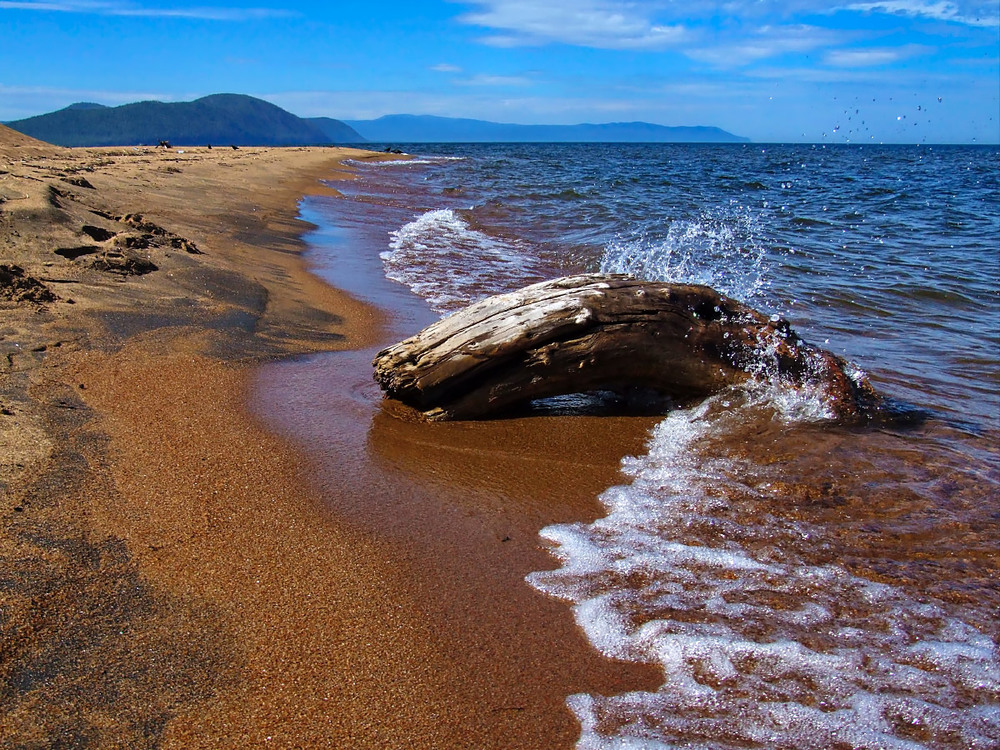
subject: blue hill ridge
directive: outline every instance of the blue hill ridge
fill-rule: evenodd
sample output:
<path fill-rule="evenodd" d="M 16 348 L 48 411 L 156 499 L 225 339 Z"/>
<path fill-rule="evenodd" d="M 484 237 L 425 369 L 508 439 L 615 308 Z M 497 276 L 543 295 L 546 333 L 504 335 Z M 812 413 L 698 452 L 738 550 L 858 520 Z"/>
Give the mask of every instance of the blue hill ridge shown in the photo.
<path fill-rule="evenodd" d="M 400 114 L 384 116 L 373 120 L 343 120 L 346 124 L 372 142 L 724 142 L 742 143 L 750 140 L 715 127 L 705 126 L 673 127 L 641 122 L 565 125 L 532 125 L 508 124 L 472 119 Z"/>

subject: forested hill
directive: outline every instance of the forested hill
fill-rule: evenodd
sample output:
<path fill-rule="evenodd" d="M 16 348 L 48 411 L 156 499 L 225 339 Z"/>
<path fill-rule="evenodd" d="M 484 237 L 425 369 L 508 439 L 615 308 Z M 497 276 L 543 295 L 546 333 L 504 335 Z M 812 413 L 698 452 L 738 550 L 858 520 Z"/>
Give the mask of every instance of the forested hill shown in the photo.
<path fill-rule="evenodd" d="M 188 102 L 171 102 L 147 101 L 111 107 L 90 103 L 78 103 L 56 112 L 7 123 L 10 128 L 43 141 L 64 146 L 103 146 L 154 145 L 166 140 L 173 145 L 228 145 L 251 146 L 327 145 L 340 142 L 363 142 L 364 138 L 339 121 L 324 117 L 321 123 L 305 120 L 261 99 L 239 94 L 216 94 Z"/>

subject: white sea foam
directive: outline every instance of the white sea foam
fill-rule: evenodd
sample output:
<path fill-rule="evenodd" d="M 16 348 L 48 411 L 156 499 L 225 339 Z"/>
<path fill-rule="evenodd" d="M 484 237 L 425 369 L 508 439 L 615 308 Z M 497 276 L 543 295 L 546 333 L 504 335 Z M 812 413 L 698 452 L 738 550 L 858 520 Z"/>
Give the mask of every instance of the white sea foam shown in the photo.
<path fill-rule="evenodd" d="M 788 540 L 806 538 L 818 531 L 805 524 L 771 519 L 767 524 L 745 520 L 736 498 L 754 496 L 766 507 L 769 490 L 760 468 L 718 451 L 719 436 L 737 437 L 762 419 L 794 421 L 818 417 L 815 394 L 788 392 L 775 404 L 774 389 L 755 386 L 746 391 L 720 394 L 693 408 L 672 413 L 654 429 L 647 456 L 627 459 L 622 465 L 632 484 L 610 488 L 601 497 L 609 515 L 592 523 L 550 526 L 542 531 L 562 567 L 530 575 L 528 581 L 538 589 L 572 602 L 576 619 L 596 647 L 610 657 L 660 665 L 665 679 L 660 690 L 615 696 L 573 695 L 567 702 L 582 724 L 579 748 L 831 748 L 986 748 L 1000 744 L 1000 658 L 994 641 L 937 606 L 916 601 L 897 588 L 864 579 L 835 564 L 811 565 L 788 551 Z"/>
<path fill-rule="evenodd" d="M 345 159 L 344 163 L 368 168 L 393 167 L 423 165 L 431 165 L 463 160 L 467 157 L 443 156 L 422 156 L 402 159 L 366 160 Z"/>
<path fill-rule="evenodd" d="M 413 158 L 411 159 L 402 159 L 384 160 L 365 162 L 366 166 L 370 166 L 379 168 L 390 167 L 399 167 L 423 165 L 428 165 L 436 162 L 425 158 Z"/>
<path fill-rule="evenodd" d="M 543 278 L 539 264 L 519 242 L 489 235 L 473 228 L 457 213 L 449 208 L 428 211 L 390 234 L 389 249 L 381 254 L 386 276 L 410 287 L 413 292 L 426 299 L 437 312 L 450 312 L 491 294 L 505 292 Z"/>

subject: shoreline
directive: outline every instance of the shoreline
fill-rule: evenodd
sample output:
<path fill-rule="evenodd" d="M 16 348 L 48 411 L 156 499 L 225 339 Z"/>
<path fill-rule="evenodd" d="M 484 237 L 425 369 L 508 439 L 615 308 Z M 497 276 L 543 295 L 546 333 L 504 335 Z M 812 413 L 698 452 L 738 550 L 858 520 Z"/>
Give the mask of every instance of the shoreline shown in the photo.
<path fill-rule="evenodd" d="M 375 456 L 359 459 L 369 473 L 339 475 L 336 462 L 325 469 L 289 434 L 280 435 L 248 403 L 260 397 L 258 363 L 310 352 L 342 350 L 360 373 L 366 349 L 383 337 L 386 313 L 334 289 L 309 272 L 296 206 L 303 195 L 327 192 L 319 180 L 345 175 L 339 159 L 364 153 L 338 149 L 173 149 L 63 149 L 10 145 L 1 153 L 3 238 L 9 255 L 60 300 L 7 302 L 0 438 L 12 458 L 4 465 L 0 555 L 10 578 L 0 673 L 7 707 L 0 716 L 3 742 L 76 741 L 137 746 L 569 747 L 579 730 L 564 702 L 568 692 L 651 688 L 658 684 L 654 670 L 610 663 L 591 651 L 565 604 L 547 599 L 523 583 L 523 573 L 546 557 L 530 528 L 598 512 L 591 489 L 618 470 L 597 440 L 567 503 L 544 508 L 565 495 L 561 476 L 524 476 L 495 493 L 465 486 L 461 466 L 514 477 L 535 444 L 556 456 L 572 435 L 555 423 L 492 423 L 434 433 L 430 451 L 422 427 L 376 415 Z M 128 276 L 94 270 L 90 257 L 124 245 L 86 226 L 113 231 L 158 267 L 155 272 Z M 517 530 L 502 565 L 477 539 L 512 524 Z M 502 621 L 494 597 L 521 580 L 506 611 L 516 622 Z M 72 258 L 52 251 L 75 243 L 100 249 Z M 346 413 L 340 426 L 366 433 L 364 421 Z M 411 522 L 385 532 L 398 507 Z M 358 519 L 350 519 L 359 493 L 370 499 Z M 163 234 L 124 221 L 137 213 Z M 414 509 L 443 511 L 420 525 Z M 397 464 L 392 473 L 375 466 L 381 460 Z M 294 358 L 265 368 L 296 367 Z"/>

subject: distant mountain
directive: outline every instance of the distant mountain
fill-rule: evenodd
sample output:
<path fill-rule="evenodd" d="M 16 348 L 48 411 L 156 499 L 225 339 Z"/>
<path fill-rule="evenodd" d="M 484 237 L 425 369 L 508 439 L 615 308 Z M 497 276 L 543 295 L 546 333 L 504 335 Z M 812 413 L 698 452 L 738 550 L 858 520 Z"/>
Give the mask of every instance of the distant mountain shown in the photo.
<path fill-rule="evenodd" d="M 715 127 L 670 127 L 641 122 L 568 125 L 525 125 L 496 123 L 482 120 L 410 115 L 389 115 L 373 120 L 344 120 L 347 124 L 369 141 L 386 143 L 425 142 L 748 142 L 749 140 Z"/>
<path fill-rule="evenodd" d="M 326 117 L 300 118 L 266 101 L 240 94 L 216 94 L 188 102 L 169 103 L 148 101 L 110 107 L 90 102 L 78 102 L 58 111 L 4 124 L 21 133 L 59 146 L 108 146 L 153 145 L 165 140 L 174 145 L 329 145 L 334 143 L 493 142 L 748 142 L 743 138 L 715 127 L 671 127 L 641 122 L 567 125 L 526 125 L 497 123 L 483 120 L 411 115 L 389 115 L 373 120 L 342 121 Z"/>
<path fill-rule="evenodd" d="M 344 122 L 339 120 L 327 117 L 302 118 L 306 122 L 312 124 L 317 127 L 328 137 L 331 142 L 338 143 L 362 143 L 368 140 L 363 137 L 355 130 Z"/>
<path fill-rule="evenodd" d="M 164 139 L 174 145 L 258 145 L 263 146 L 326 145 L 336 142 L 362 142 L 362 138 L 347 126 L 338 131 L 343 137 L 332 138 L 328 133 L 336 130 L 334 123 L 344 125 L 327 117 L 323 126 L 302 119 L 270 103 L 250 96 L 234 94 L 217 94 L 188 102 L 168 103 L 149 101 L 110 107 L 89 103 L 78 103 L 56 112 L 7 123 L 10 128 L 44 141 L 63 146 L 117 146 L 155 144 Z"/>
<path fill-rule="evenodd" d="M 108 109 L 106 105 L 90 102 L 78 102 L 67 107 L 66 109 L 71 110 Z"/>

